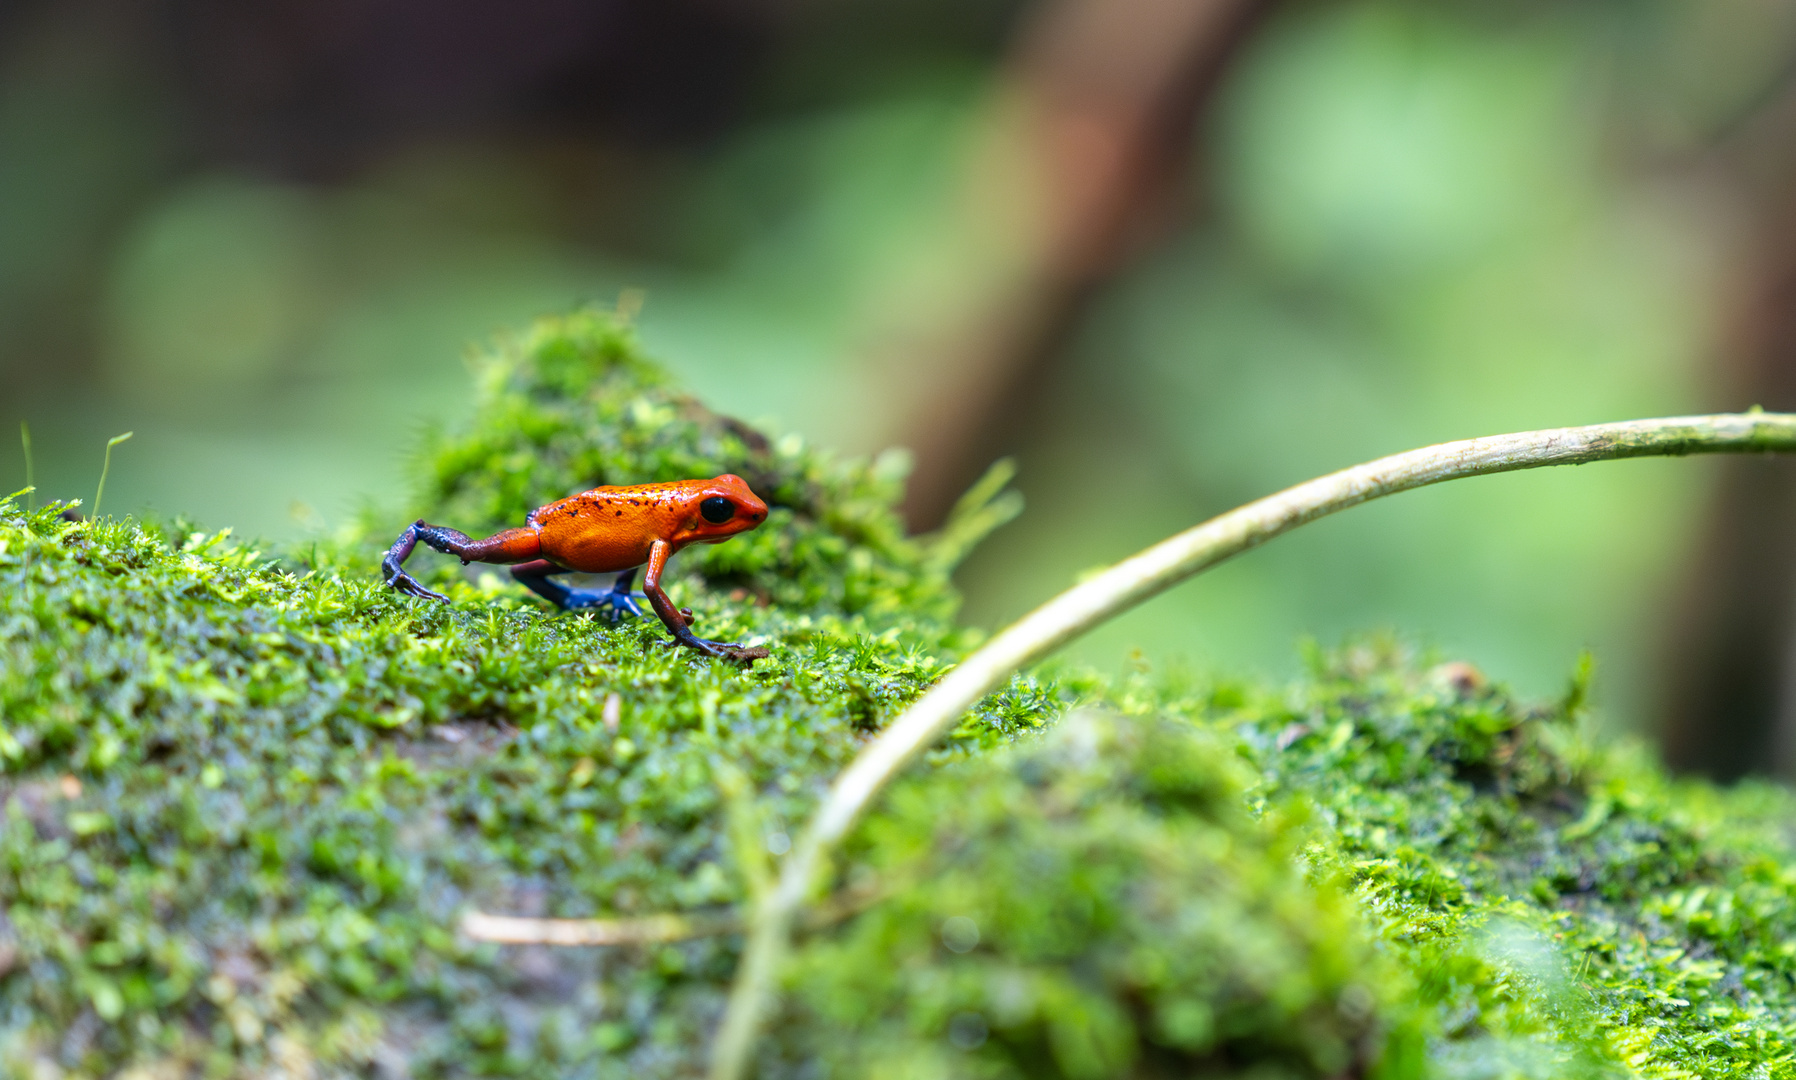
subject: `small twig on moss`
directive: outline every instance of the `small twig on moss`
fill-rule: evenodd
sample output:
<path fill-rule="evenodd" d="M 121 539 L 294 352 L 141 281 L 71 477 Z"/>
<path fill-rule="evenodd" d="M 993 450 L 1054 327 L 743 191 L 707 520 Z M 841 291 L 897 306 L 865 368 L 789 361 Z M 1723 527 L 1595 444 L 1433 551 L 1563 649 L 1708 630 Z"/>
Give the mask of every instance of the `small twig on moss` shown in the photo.
<path fill-rule="evenodd" d="M 690 915 L 662 914 L 631 918 L 605 919 L 555 919 L 500 916 L 471 911 L 464 914 L 461 924 L 462 932 L 474 940 L 507 944 L 542 944 L 564 946 L 655 944 L 740 931 L 743 924 L 740 914 L 734 911 L 715 915 Z"/>
<path fill-rule="evenodd" d="M 21 441 L 23 451 L 26 477 L 26 511 L 28 515 L 35 509 L 33 494 L 35 490 L 33 451 L 27 422 L 22 420 L 20 425 Z"/>
<path fill-rule="evenodd" d="M 747 923 L 741 908 L 690 915 L 667 913 L 630 918 L 592 919 L 535 918 L 492 915 L 471 910 L 464 913 L 460 927 L 465 935 L 474 940 L 504 944 L 540 944 L 562 946 L 652 944 L 742 932 Z M 864 910 L 891 893 L 889 888 L 859 888 L 840 894 L 803 912 L 802 925 L 809 930 L 830 926 Z"/>
<path fill-rule="evenodd" d="M 1442 444 L 1394 455 L 1314 479 L 1221 515 L 1147 549 L 1058 595 L 1003 631 L 946 676 L 868 745 L 839 777 L 795 845 L 774 888 L 756 908 L 728 1007 L 713 1047 L 711 1080 L 740 1080 L 745 1075 L 772 985 L 787 949 L 793 923 L 804 908 L 830 856 L 882 790 L 908 763 L 945 733 L 976 702 L 1015 672 L 1110 618 L 1200 572 L 1308 522 L 1373 499 L 1453 479 L 1548 466 L 1630 457 L 1796 450 L 1796 415 L 1756 412 L 1654 419 L 1501 435 Z"/>

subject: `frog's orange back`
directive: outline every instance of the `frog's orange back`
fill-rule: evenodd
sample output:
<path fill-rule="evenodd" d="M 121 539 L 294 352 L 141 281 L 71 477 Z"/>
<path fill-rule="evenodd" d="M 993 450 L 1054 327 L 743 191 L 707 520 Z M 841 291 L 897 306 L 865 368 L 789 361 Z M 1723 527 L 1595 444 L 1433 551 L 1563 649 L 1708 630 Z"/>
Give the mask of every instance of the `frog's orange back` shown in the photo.
<path fill-rule="evenodd" d="M 534 510 L 528 517 L 529 526 L 539 531 L 542 557 L 571 570 L 595 573 L 619 571 L 644 564 L 656 540 L 666 541 L 674 552 L 694 542 L 717 542 L 754 527 L 766 518 L 767 507 L 738 476 L 726 474 L 711 479 L 592 489 Z M 718 519 L 727 505 L 729 516 Z"/>

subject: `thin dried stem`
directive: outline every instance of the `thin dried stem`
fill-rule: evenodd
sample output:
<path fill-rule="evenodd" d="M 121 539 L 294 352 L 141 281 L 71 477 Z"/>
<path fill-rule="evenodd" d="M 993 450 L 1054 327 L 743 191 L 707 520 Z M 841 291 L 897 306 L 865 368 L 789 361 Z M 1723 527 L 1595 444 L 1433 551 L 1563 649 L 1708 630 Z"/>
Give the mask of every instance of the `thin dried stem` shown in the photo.
<path fill-rule="evenodd" d="M 536 944 L 564 946 L 655 944 L 734 932 L 742 928 L 742 919 L 737 912 L 689 916 L 662 914 L 633 918 L 601 919 L 559 919 L 500 916 L 471 911 L 464 914 L 461 924 L 462 933 L 473 940 L 506 944 Z"/>
<path fill-rule="evenodd" d="M 462 915 L 461 932 L 472 940 L 504 944 L 536 944 L 560 946 L 583 946 L 652 944 L 742 932 L 747 922 L 741 909 L 734 909 L 691 914 L 666 913 L 624 918 L 537 918 L 495 915 L 469 910 Z M 848 891 L 803 911 L 801 921 L 806 928 L 820 929 L 859 913 L 889 894 L 890 889 L 875 886 Z"/>
<path fill-rule="evenodd" d="M 796 844 L 775 886 L 754 912 L 747 946 L 713 1050 L 711 1080 L 741 1080 L 745 1075 L 777 971 L 785 956 L 794 920 L 810 898 L 829 857 L 886 785 L 910 762 L 954 725 L 972 705 L 1014 673 L 1097 625 L 1188 578 L 1305 523 L 1373 499 L 1461 477 L 1631 457 L 1796 450 L 1796 414 L 1747 413 L 1642 420 L 1494 436 L 1441 444 L 1394 455 L 1324 476 L 1238 508 L 1152 546 L 1059 595 L 1016 622 L 959 665 L 868 745 L 838 778 Z"/>
<path fill-rule="evenodd" d="M 33 449 L 27 421 L 20 420 L 20 435 L 24 458 L 26 477 L 26 487 L 24 491 L 26 498 L 25 507 L 28 515 L 36 508 L 33 494 L 35 490 Z"/>
<path fill-rule="evenodd" d="M 113 437 L 107 442 L 102 472 L 100 476 L 93 507 L 92 517 L 97 521 L 99 517 L 102 497 L 110 466 L 110 458 L 113 448 L 119 444 L 133 437 L 134 432 L 127 432 Z"/>

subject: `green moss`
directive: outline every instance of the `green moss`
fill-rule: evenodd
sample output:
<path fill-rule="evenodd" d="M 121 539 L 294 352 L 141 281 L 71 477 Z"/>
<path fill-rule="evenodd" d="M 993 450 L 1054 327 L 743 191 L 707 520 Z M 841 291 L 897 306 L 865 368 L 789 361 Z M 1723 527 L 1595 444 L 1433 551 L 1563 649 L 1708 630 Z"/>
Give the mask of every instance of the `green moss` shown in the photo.
<path fill-rule="evenodd" d="M 762 530 L 678 557 L 677 599 L 697 609 L 707 635 L 768 644 L 774 656 L 744 669 L 671 649 L 653 619 L 616 626 L 551 610 L 496 573 L 420 552 L 413 560 L 455 603 L 413 602 L 379 586 L 373 565 L 403 515 L 283 560 L 181 523 L 75 522 L 0 501 L 0 1075 L 40 1077 L 320 1075 L 672 1077 L 697 1069 L 740 945 L 730 936 L 636 949 L 492 948 L 457 936 L 461 910 L 568 916 L 714 910 L 742 903 L 843 763 L 977 639 L 953 624 L 952 561 L 1012 508 L 987 483 L 943 536 L 903 537 L 896 464 L 837 460 L 713 415 L 681 396 L 612 321 L 590 312 L 543 323 L 483 362 L 480 412 L 468 429 L 432 442 L 414 511 L 471 532 L 514 524 L 531 505 L 588 485 L 739 472 L 780 509 Z M 1115 683 L 1063 669 L 1022 676 L 986 700 L 869 821 L 839 862 L 829 922 L 804 938 L 765 1064 L 767 1076 L 1328 1076 L 1781 1076 L 1796 1041 L 1796 806 L 1782 789 L 1672 783 L 1641 755 L 1595 746 L 1580 726 L 1581 690 L 1545 708 L 1518 704 L 1462 666 L 1425 666 L 1386 646 L 1360 646 L 1324 658 L 1293 688 L 1207 684 L 1149 672 Z M 1097 709 L 1036 737 L 1076 701 Z"/>
<path fill-rule="evenodd" d="M 743 777 L 770 829 L 798 821 L 863 738 L 942 673 L 962 635 L 948 624 L 950 538 L 918 543 L 897 535 L 896 479 L 865 462 L 832 462 L 799 446 L 757 449 L 751 434 L 680 401 L 615 326 L 583 314 L 549 322 L 491 361 L 481 413 L 470 433 L 439 442 L 432 467 L 445 519 L 472 529 L 510 476 L 501 460 L 501 413 L 560 448 L 579 442 L 556 423 L 610 440 L 592 454 L 540 452 L 571 476 L 602 460 L 584 483 L 761 469 L 781 517 L 750 537 L 679 556 L 694 572 L 673 587 L 714 635 L 773 645 L 774 657 L 745 670 L 674 649 L 653 619 L 617 626 L 553 611 L 492 573 L 463 575 L 452 561 L 423 553 L 454 605 L 410 601 L 380 586 L 373 572 L 383 534 L 310 547 L 287 564 L 188 525 L 62 521 L 53 505 L 27 516 L 15 501 L 0 505 L 0 757 L 5 766 L 0 844 L 0 1057 L 16 1075 L 47 1068 L 96 1077 L 147 1060 L 225 1076 L 308 1060 L 331 1072 L 407 1060 L 414 1075 L 522 1074 L 606 1060 L 609 1075 L 674 1075 L 689 1067 L 715 1014 L 736 943 L 710 939 L 612 956 L 589 950 L 510 957 L 456 938 L 459 910 L 575 915 L 702 909 L 740 901 L 743 881 L 724 837 L 720 769 Z M 1022 679 L 959 732 L 961 746 L 979 747 L 1041 722 L 1058 705 L 1051 691 Z M 606 388 L 576 407 L 546 391 L 556 382 Z M 987 525 L 1003 514 L 985 501 L 970 512 Z M 552 484 L 544 464 L 518 492 Z"/>
<path fill-rule="evenodd" d="M 1401 981 L 1376 951 L 1344 893 L 1306 884 L 1295 858 L 1302 820 L 1285 814 L 1251 815 L 1243 798 L 1252 776 L 1227 743 L 1192 725 L 1087 712 L 1064 719 L 1048 737 L 904 784 L 850 852 L 852 884 L 890 896 L 802 954 L 793 978 L 799 1008 L 783 1027 L 789 1057 L 827 1061 L 832 1076 L 1087 1077 L 1231 1074 L 1248 1066 L 1266 1076 L 1415 1075 L 1414 1029 L 1399 1023 Z"/>
<path fill-rule="evenodd" d="M 947 623 L 959 603 L 947 575 L 978 539 L 1020 511 L 1019 496 L 1001 491 L 1010 474 L 1005 466 L 973 490 L 940 534 L 908 538 L 896 509 L 908 463 L 901 453 L 870 460 L 836 460 L 809 448 L 795 435 L 773 438 L 736 420 L 714 413 L 676 388 L 659 368 L 643 358 L 629 329 L 603 313 L 591 310 L 539 322 L 523 335 L 476 359 L 476 415 L 466 431 L 432 438 L 419 464 L 419 514 L 468 531 L 489 532 L 520 524 L 532 508 L 594 486 L 672 481 L 729 472 L 742 476 L 772 509 L 766 524 L 725 544 L 688 549 L 673 564 L 692 583 L 796 611 L 864 614 L 878 621 Z"/>
<path fill-rule="evenodd" d="M 591 953 L 544 955 L 522 970 L 455 939 L 457 909 L 577 915 L 705 908 L 739 899 L 739 879 L 719 830 L 718 763 L 746 774 L 771 820 L 796 820 L 878 720 L 919 693 L 943 663 L 898 627 L 874 634 L 857 621 L 724 604 L 705 614 L 728 634 L 776 641 L 775 658 L 743 671 L 667 648 L 659 626 L 645 620 L 615 628 L 454 585 L 455 607 L 401 600 L 368 575 L 293 574 L 215 536 L 161 532 L 131 523 L 68 524 L 47 510 L 25 518 L 13 505 L 0 514 L 0 720 L 7 814 L 0 826 L 0 898 L 8 909 L 0 999 L 14 1063 L 41 1058 L 96 1076 L 143 1056 L 199 1063 L 218 1057 L 259 1068 L 287 1053 L 345 1066 L 392 1052 L 416 1059 L 417 1074 L 497 1071 L 592 1055 L 588 1034 L 601 1023 L 624 1024 L 638 1048 L 617 1063 L 684 1059 L 711 1016 L 734 946 L 707 940 L 607 963 Z M 611 696 L 618 697 L 618 730 L 604 722 Z"/>
<path fill-rule="evenodd" d="M 1562 703 L 1523 707 L 1462 663 L 1422 668 L 1391 644 L 1375 642 L 1317 658 L 1312 678 L 1288 692 L 1144 685 L 1135 692 L 1149 707 L 1234 733 L 1262 776 L 1255 798 L 1267 806 L 1294 797 L 1314 802 L 1326 827 L 1308 850 L 1314 875 L 1349 882 L 1395 959 L 1412 974 L 1415 1004 L 1431 1014 L 1433 1066 L 1447 1076 L 1639 1075 L 1653 1077 L 1786 1076 L 1796 1056 L 1796 851 L 1791 844 L 1796 802 L 1785 789 L 1750 785 L 1727 791 L 1697 782 L 1673 783 L 1638 750 L 1598 745 L 1581 722 L 1587 664 Z"/>
<path fill-rule="evenodd" d="M 1562 703 L 1519 704 L 1464 663 L 1425 666 L 1387 641 L 1316 655 L 1311 676 L 1289 689 L 1202 683 L 1151 673 L 1089 692 L 1128 719 L 1067 721 L 1045 739 L 910 780 L 862 833 L 845 878 L 903 883 L 847 929 L 806 949 L 793 986 L 803 1024 L 786 1048 L 849 1063 L 839 1075 L 914 1075 L 870 1062 L 915 1063 L 918 1075 L 1175 1075 L 1252 1067 L 1287 1076 L 1353 1074 L 1456 1077 L 1718 1077 L 1788 1075 L 1796 1042 L 1796 800 L 1781 788 L 1672 783 L 1639 751 L 1595 744 L 1581 716 L 1587 667 Z M 1179 1046 L 1161 1018 L 1177 1008 L 1216 1018 L 1207 1042 Z M 959 914 L 993 930 L 975 954 L 953 955 L 944 942 L 946 920 Z M 1195 812 L 1168 812 L 1154 793 L 1167 782 L 1206 791 Z M 1277 875 L 1288 850 L 1300 850 L 1310 888 Z M 954 1053 L 955 1019 L 987 1035 L 975 1051 Z M 1056 1052 L 1057 1022 L 1088 1032 L 1077 1053 Z"/>

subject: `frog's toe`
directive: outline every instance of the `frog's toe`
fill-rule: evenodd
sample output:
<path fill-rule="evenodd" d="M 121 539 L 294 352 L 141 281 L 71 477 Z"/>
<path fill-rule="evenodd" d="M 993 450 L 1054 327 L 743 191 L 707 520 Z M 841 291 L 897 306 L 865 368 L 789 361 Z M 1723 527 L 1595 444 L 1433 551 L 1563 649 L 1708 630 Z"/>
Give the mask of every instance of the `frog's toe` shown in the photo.
<path fill-rule="evenodd" d="M 583 607 L 595 611 L 599 616 L 612 623 L 618 623 L 633 617 L 640 617 L 644 614 L 632 594 L 607 590 L 597 594 Z"/>
<path fill-rule="evenodd" d="M 643 612 L 631 594 L 614 590 L 596 590 L 572 589 L 543 577 L 525 581 L 533 590 L 548 597 L 566 610 L 592 613 L 610 623 L 618 623 L 628 618 L 641 616 Z"/>
<path fill-rule="evenodd" d="M 771 656 L 770 651 L 764 646 L 745 647 L 741 644 L 700 639 L 695 639 L 702 652 L 711 657 L 735 661 L 751 661 Z"/>
<path fill-rule="evenodd" d="M 730 644 L 720 646 L 719 658 L 740 662 L 747 662 L 770 657 L 772 652 L 765 646 L 742 646 L 738 644 Z"/>
<path fill-rule="evenodd" d="M 388 580 L 387 584 L 400 593 L 421 599 L 433 600 L 448 603 L 447 597 L 424 586 L 410 575 L 400 571 Z"/>

